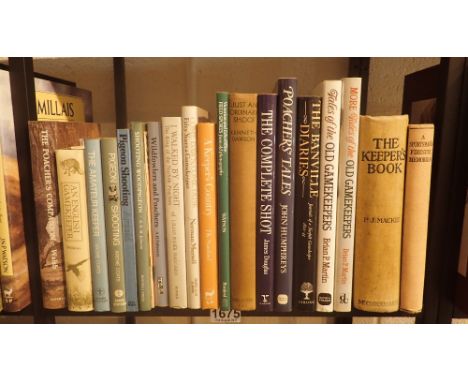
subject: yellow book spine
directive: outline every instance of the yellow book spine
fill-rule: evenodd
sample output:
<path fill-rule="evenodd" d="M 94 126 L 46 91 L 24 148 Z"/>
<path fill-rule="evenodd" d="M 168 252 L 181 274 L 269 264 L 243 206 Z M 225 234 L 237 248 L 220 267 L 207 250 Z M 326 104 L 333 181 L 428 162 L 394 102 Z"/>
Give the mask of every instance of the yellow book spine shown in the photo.
<path fill-rule="evenodd" d="M 360 123 L 359 156 L 356 221 L 355 258 L 353 303 L 357 309 L 372 312 L 394 312 L 399 310 L 402 223 L 405 165 L 408 115 L 379 117 L 361 116 Z"/>
<path fill-rule="evenodd" d="M 229 110 L 230 116 L 229 132 L 230 178 L 230 203 L 231 225 L 231 285 L 232 307 L 238 310 L 255 310 L 256 306 L 256 178 L 256 158 L 257 94 L 251 94 L 231 93 L 230 98 Z"/>
<path fill-rule="evenodd" d="M 198 178 L 199 218 L 201 277 L 201 305 L 202 309 L 215 309 L 219 307 L 218 298 L 218 266 L 217 255 L 218 249 L 217 234 L 217 209 L 216 202 L 217 196 L 216 173 L 216 148 L 215 143 L 216 139 L 215 128 L 215 123 L 199 123 L 197 126 L 197 146 Z"/>
<path fill-rule="evenodd" d="M 416 313 L 422 311 L 427 241 L 432 161 L 434 129 L 434 124 L 419 124 L 417 125 L 409 125 L 406 170 L 403 226 L 401 292 L 400 309 L 412 313 Z"/>
<path fill-rule="evenodd" d="M 65 266 L 66 276 L 66 284 L 68 307 L 69 311 L 93 311 L 93 303 L 90 254 L 86 197 L 86 190 L 84 156 L 84 149 L 61 149 L 56 151 L 57 168 L 59 192 Z"/>

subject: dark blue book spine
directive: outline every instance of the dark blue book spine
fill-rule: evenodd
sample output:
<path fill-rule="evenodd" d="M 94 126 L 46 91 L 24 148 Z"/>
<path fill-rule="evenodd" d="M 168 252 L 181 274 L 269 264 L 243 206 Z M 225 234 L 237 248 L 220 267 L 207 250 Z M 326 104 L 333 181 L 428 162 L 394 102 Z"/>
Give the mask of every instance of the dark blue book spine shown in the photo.
<path fill-rule="evenodd" d="M 297 90 L 297 80 L 293 78 L 278 79 L 277 131 L 276 184 L 275 227 L 275 311 L 282 312 L 292 312 L 293 267 L 294 232 L 294 209 L 295 185 L 294 181 L 296 140 Z"/>
<path fill-rule="evenodd" d="M 121 207 L 124 258 L 125 284 L 127 300 L 127 311 L 132 312 L 138 311 L 138 294 L 137 281 L 136 258 L 135 240 L 134 217 L 133 194 L 132 171 L 130 146 L 130 134 L 129 129 L 117 129 L 117 144 L 120 175 Z"/>
<path fill-rule="evenodd" d="M 296 166 L 295 171 L 296 182 L 295 191 L 295 207 L 294 256 L 294 291 L 295 305 L 297 309 L 311 312 L 315 310 L 316 286 L 318 227 L 319 176 L 320 166 L 320 139 L 321 117 L 321 97 L 298 97 Z"/>
<path fill-rule="evenodd" d="M 257 299 L 256 306 L 258 311 L 267 312 L 273 311 L 274 305 L 274 265 L 275 209 L 275 173 L 277 109 L 277 94 L 259 94 L 257 100 L 257 197 L 256 226 L 257 230 L 256 239 L 256 283 Z"/>

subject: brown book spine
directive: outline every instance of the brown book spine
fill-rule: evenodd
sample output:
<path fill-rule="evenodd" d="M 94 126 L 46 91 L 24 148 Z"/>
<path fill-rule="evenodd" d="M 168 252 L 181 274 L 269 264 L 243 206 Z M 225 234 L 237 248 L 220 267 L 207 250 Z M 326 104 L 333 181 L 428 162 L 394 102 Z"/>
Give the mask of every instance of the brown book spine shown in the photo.
<path fill-rule="evenodd" d="M 251 94 L 231 93 L 230 98 L 229 110 L 230 116 L 229 130 L 230 180 L 231 242 L 231 286 L 232 308 L 239 310 L 255 310 L 256 304 L 256 223 L 256 162 L 257 94 Z"/>
<path fill-rule="evenodd" d="M 57 180 L 57 173 L 55 163 L 55 150 L 68 147 L 80 145 L 83 138 L 97 138 L 100 134 L 99 125 L 92 123 L 68 122 L 47 122 L 29 122 L 29 133 L 31 152 L 31 162 L 33 178 L 36 219 L 43 300 L 43 307 L 49 309 L 60 309 L 66 307 L 65 279 L 63 249 L 59 212 L 60 212 Z"/>
<path fill-rule="evenodd" d="M 400 309 L 412 313 L 419 313 L 422 309 L 427 241 L 429 208 L 434 131 L 434 124 L 408 125 L 408 136 L 406 170 L 403 226 L 401 284 Z"/>
<path fill-rule="evenodd" d="M 402 220 L 407 129 L 408 125 L 408 115 L 378 117 L 362 116 L 360 134 L 356 221 L 355 260 L 353 304 L 358 309 L 371 312 L 393 312 L 399 310 L 401 250 Z"/>
<path fill-rule="evenodd" d="M 2 161 L 0 175 L 1 200 L 0 235 L 0 255 L 1 263 L 0 270 L 3 301 L 3 307 L 6 312 L 16 312 L 21 310 L 31 303 L 27 257 L 25 241 L 18 165 L 13 126 L 7 123 L 0 125 L 1 143 L 0 160 Z"/>

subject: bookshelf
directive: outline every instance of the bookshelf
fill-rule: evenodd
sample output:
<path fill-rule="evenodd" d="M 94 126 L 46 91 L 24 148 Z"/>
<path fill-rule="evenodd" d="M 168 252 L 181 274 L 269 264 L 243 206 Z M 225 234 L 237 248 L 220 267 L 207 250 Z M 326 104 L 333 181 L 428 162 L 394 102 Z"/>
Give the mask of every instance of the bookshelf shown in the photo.
<path fill-rule="evenodd" d="M 468 60 L 464 58 L 443 58 L 439 67 L 437 86 L 432 91 L 438 99 L 436 121 L 438 126 L 434 149 L 434 168 L 431 195 L 430 220 L 424 304 L 423 313 L 416 315 L 410 315 L 400 312 L 388 314 L 368 313 L 356 310 L 349 313 L 307 313 L 294 311 L 290 313 L 276 313 L 242 312 L 243 316 L 284 317 L 300 316 L 319 317 L 334 317 L 338 323 L 352 323 L 352 317 L 396 317 L 407 316 L 416 317 L 416 323 L 450 323 L 452 318 L 466 316 L 454 307 L 454 286 L 461 230 L 462 213 L 463 209 L 466 160 L 467 155 L 463 150 L 463 142 L 467 142 L 468 106 Z M 55 316 L 114 316 L 125 317 L 126 323 L 134 323 L 136 317 L 158 316 L 181 317 L 209 316 L 209 311 L 183 309 L 158 308 L 150 312 L 144 312 L 120 314 L 91 312 L 87 313 L 75 313 L 64 310 L 47 310 L 42 307 L 42 301 L 37 252 L 37 243 L 27 121 L 36 119 L 34 88 L 34 71 L 32 58 L 9 58 L 8 65 L 10 72 L 16 139 L 21 182 L 21 188 L 32 297 L 32 305 L 18 313 L 0 313 L 7 316 L 33 316 L 35 323 L 55 323 Z M 112 62 L 116 128 L 125 127 L 128 120 L 127 80 L 126 62 L 124 58 L 114 58 Z M 368 91 L 370 58 L 349 58 L 348 75 L 363 77 L 363 90 L 361 114 L 366 114 Z M 404 103 L 403 112 L 407 112 L 408 103 Z"/>

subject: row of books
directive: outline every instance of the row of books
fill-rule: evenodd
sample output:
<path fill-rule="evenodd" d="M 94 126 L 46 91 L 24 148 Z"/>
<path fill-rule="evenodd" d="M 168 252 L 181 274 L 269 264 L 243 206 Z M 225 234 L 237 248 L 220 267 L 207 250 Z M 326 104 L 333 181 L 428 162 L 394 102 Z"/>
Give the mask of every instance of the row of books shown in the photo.
<path fill-rule="evenodd" d="M 209 121 L 208 112 L 194 106 L 182 106 L 181 117 L 163 117 L 161 122 L 132 122 L 128 129 L 118 129 L 115 137 L 100 138 L 99 125 L 91 123 L 31 122 L 29 126 L 44 307 L 51 309 L 67 308 L 73 311 L 147 311 L 157 307 L 291 312 L 293 308 L 321 312 L 349 312 L 353 307 L 373 312 L 420 311 L 422 307 L 432 153 L 433 125 L 408 125 L 408 116 L 360 117 L 361 80 L 357 78 L 323 82 L 311 97 L 297 97 L 297 81 L 293 78 L 278 79 L 277 94 L 217 93 L 216 124 Z"/>

